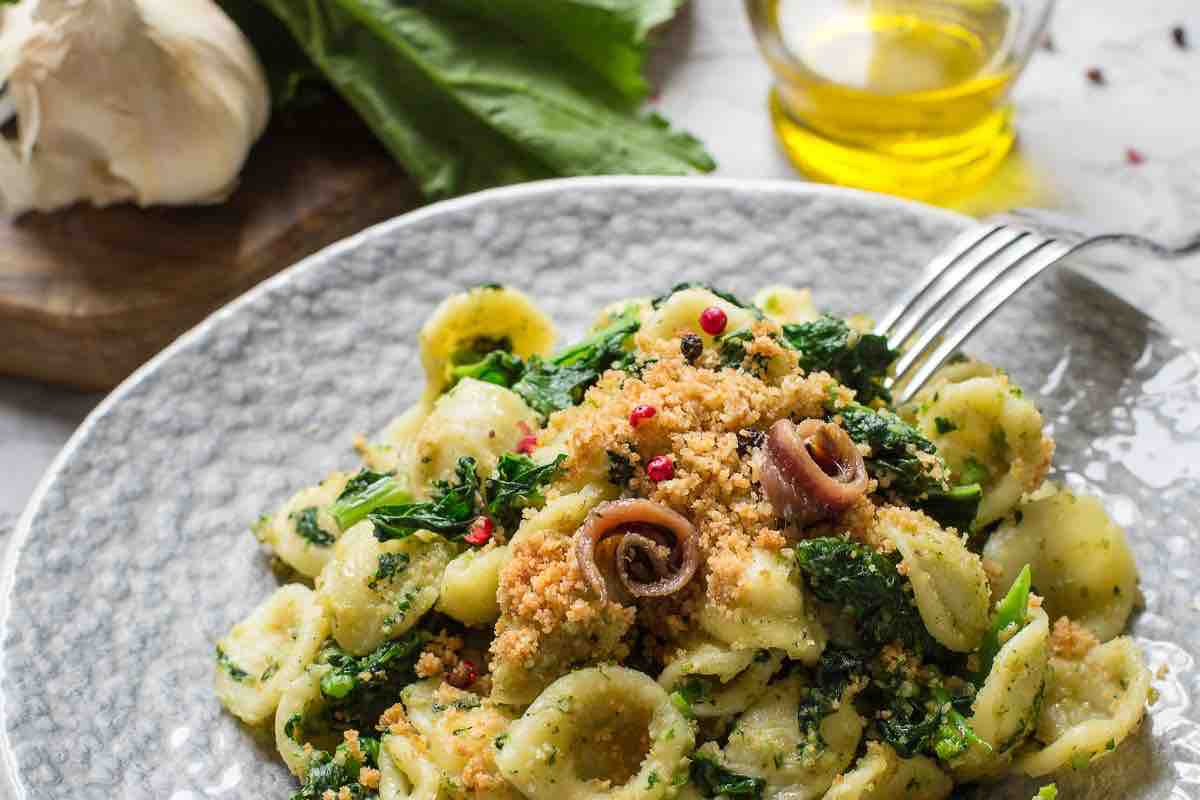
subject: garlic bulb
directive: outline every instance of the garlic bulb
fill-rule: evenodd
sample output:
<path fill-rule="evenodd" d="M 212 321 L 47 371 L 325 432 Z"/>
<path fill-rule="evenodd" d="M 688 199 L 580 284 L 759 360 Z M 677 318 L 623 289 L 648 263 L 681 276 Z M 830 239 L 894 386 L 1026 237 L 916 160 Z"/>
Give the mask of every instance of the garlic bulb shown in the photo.
<path fill-rule="evenodd" d="M 24 0 L 0 12 L 0 85 L 7 84 L 0 98 L 0 125 L 4 125 L 6 105 L 17 124 L 0 128 L 0 215 L 15 215 L 31 209 L 51 210 L 85 200 L 101 206 L 130 200 L 142 206 L 221 202 L 232 191 L 250 148 L 266 126 L 271 101 L 263 72 L 247 40 L 212 0 Z"/>

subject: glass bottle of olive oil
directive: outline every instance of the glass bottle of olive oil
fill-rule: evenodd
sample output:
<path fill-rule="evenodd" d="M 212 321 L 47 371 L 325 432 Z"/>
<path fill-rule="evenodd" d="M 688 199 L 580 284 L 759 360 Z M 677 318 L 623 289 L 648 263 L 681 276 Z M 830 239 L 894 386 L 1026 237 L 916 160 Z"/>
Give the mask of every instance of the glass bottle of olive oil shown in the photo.
<path fill-rule="evenodd" d="M 759 41 L 777 79 L 769 101 L 774 127 L 786 152 L 801 171 L 818 180 L 931 200 L 978 182 L 995 170 L 1015 141 L 1007 94 L 1042 33 L 1052 2 L 1048 0 L 746 0 Z"/>

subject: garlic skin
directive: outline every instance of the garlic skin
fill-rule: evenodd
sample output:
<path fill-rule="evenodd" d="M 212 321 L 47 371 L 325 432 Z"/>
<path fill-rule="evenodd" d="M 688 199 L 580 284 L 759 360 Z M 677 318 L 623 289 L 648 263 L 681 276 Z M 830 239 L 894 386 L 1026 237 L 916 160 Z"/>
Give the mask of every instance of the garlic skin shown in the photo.
<path fill-rule="evenodd" d="M 131 201 L 141 206 L 218 203 L 231 194 L 251 146 L 265 129 L 271 100 L 262 68 L 243 34 L 212 0 L 25 0 L 0 11 L 0 83 L 8 86 L 0 101 L 0 116 L 6 103 L 16 110 L 17 138 L 0 137 L 0 215 L 14 216 L 29 210 L 50 211 L 84 200 L 99 206 Z"/>

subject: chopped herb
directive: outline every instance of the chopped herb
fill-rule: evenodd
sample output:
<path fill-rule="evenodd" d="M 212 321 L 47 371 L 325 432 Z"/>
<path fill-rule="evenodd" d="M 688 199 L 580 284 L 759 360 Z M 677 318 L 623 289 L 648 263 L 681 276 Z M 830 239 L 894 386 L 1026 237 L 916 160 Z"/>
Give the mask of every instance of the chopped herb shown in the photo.
<path fill-rule="evenodd" d="M 218 666 L 226 672 L 233 681 L 242 682 L 249 677 L 249 673 L 234 663 L 230 657 L 222 649 L 219 644 L 216 648 L 216 658 Z"/>
<path fill-rule="evenodd" d="M 886 337 L 873 334 L 862 334 L 850 328 L 844 321 L 827 315 L 811 322 L 783 325 L 783 337 L 785 342 L 800 353 L 799 364 L 806 372 L 825 371 L 840 383 L 855 391 L 858 403 L 868 404 L 879 398 L 890 403 L 891 395 L 884 385 L 888 369 L 899 353 L 889 348 Z"/>
<path fill-rule="evenodd" d="M 368 583 L 368 587 L 374 590 L 380 583 L 390 581 L 406 569 L 410 561 L 409 555 L 405 553 L 390 553 L 386 552 L 380 554 L 376 571 Z"/>
<path fill-rule="evenodd" d="M 691 780 L 703 796 L 711 798 L 719 796 L 761 798 L 766 785 L 766 780 L 735 773 L 723 767 L 710 755 L 702 751 L 693 752 L 689 773 Z"/>
<path fill-rule="evenodd" d="M 653 788 L 661 780 L 657 771 L 652 770 L 647 777 L 647 788 Z"/>
<path fill-rule="evenodd" d="M 935 417 L 935 425 L 938 435 L 944 435 L 952 432 L 958 430 L 958 426 L 950 420 L 944 417 Z"/>
<path fill-rule="evenodd" d="M 496 737 L 493 741 L 494 746 L 496 750 L 503 750 L 508 741 L 509 737 L 509 733 L 502 733 Z"/>
<path fill-rule="evenodd" d="M 295 742 L 299 743 L 303 728 L 303 716 L 299 713 L 293 713 L 285 723 L 284 730 L 285 736 Z"/>
<path fill-rule="evenodd" d="M 296 533 L 311 544 L 322 547 L 328 547 L 336 541 L 335 537 L 320 527 L 318 520 L 319 509 L 315 505 L 289 515 L 295 520 Z"/>
<path fill-rule="evenodd" d="M 259 678 L 259 682 L 265 682 L 269 680 L 278 672 L 280 665 L 274 658 L 270 658 L 268 664 L 268 665 Z"/>

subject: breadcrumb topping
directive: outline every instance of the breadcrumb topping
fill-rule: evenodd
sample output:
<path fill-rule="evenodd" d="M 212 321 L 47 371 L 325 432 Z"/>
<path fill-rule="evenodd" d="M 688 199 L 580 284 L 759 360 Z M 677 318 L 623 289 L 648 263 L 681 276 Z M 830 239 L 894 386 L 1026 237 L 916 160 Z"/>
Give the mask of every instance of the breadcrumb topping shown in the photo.
<path fill-rule="evenodd" d="M 1099 644 L 1098 638 L 1083 626 L 1063 615 L 1055 622 L 1050 635 L 1050 643 L 1052 651 L 1056 656 L 1070 660 L 1079 660 L 1086 656 L 1091 649 Z"/>

